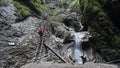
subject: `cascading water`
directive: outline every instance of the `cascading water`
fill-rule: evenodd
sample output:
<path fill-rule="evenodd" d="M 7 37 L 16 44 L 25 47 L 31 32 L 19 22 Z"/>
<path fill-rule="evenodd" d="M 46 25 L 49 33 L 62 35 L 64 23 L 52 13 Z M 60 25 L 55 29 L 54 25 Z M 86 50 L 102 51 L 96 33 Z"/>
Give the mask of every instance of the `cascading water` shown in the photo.
<path fill-rule="evenodd" d="M 81 22 L 78 15 L 77 14 L 76 12 L 75 16 L 80 26 L 80 30 L 82 30 L 84 27 Z"/>
<path fill-rule="evenodd" d="M 83 58 L 84 54 L 83 56 L 82 42 L 87 41 L 89 41 L 89 39 L 91 36 L 89 32 L 88 31 L 76 32 L 75 33 L 74 29 L 71 29 L 70 33 L 71 31 L 71 37 L 72 35 L 75 42 L 74 51 L 75 60 L 75 64 L 83 64 Z M 83 30 L 84 27 L 79 19 L 79 15 L 78 17 L 77 13 L 75 13 L 75 16 L 79 24 L 80 28 L 80 30 Z"/>
<path fill-rule="evenodd" d="M 86 35 L 89 33 L 87 32 L 74 32 L 73 36 L 74 34 L 75 47 L 74 54 L 76 61 L 75 63 L 78 64 L 83 64 L 83 59 L 82 56 L 83 58 L 83 54 L 82 43 L 81 45 L 82 42 L 87 40 L 88 42 L 88 37 Z M 77 16 L 77 12 L 75 16 L 80 26 L 80 30 L 82 30 L 84 27 L 81 22 L 78 15 Z M 82 39 L 85 37 L 87 39 Z"/>
<path fill-rule="evenodd" d="M 87 41 L 89 41 L 89 39 L 91 36 L 89 32 L 83 31 L 85 32 L 76 32 L 78 33 L 74 32 L 73 36 L 74 34 L 75 47 L 74 54 L 76 61 L 75 63 L 78 64 L 83 64 L 83 58 L 84 54 L 83 56 L 82 42 Z"/>
<path fill-rule="evenodd" d="M 82 37 L 83 38 L 85 34 L 82 34 L 74 32 L 73 36 L 74 34 L 75 47 L 74 54 L 76 62 L 74 63 L 79 64 L 83 64 L 83 60 L 82 59 L 83 55 L 82 44 L 81 45 L 82 41 Z M 81 31 L 84 27 L 81 23 L 77 15 L 77 12 L 75 16 L 78 21 L 79 24 L 81 28 L 80 29 Z"/>
<path fill-rule="evenodd" d="M 76 61 L 76 64 L 83 64 L 82 55 L 83 57 L 83 52 L 81 43 L 82 39 L 81 38 L 82 36 L 78 33 L 74 33 L 75 46 L 75 50 L 74 53 Z"/>

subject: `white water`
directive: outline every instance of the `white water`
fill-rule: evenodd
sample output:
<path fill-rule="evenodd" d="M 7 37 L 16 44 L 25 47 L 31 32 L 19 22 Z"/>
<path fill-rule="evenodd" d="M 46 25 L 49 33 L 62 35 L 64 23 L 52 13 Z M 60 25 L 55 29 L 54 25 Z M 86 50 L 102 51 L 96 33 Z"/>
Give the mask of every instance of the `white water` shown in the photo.
<path fill-rule="evenodd" d="M 83 64 L 83 59 L 82 61 L 83 53 L 82 44 L 80 44 L 84 41 L 89 41 L 89 37 L 91 37 L 89 34 L 89 32 L 77 32 L 79 33 L 74 33 L 75 46 L 74 55 L 76 60 L 76 64 Z M 81 58 L 81 56 L 82 56 L 82 57 Z"/>
<path fill-rule="evenodd" d="M 89 35 L 89 32 L 77 32 L 71 31 L 71 35 L 73 35 L 74 36 L 75 46 L 74 54 L 76 62 L 74 63 L 79 64 L 83 64 L 83 58 L 82 60 L 83 54 L 82 44 L 80 44 L 84 41 L 88 41 L 90 39 L 88 38 L 92 36 Z M 77 15 L 77 14 L 76 12 L 75 16 L 78 21 L 78 22 L 80 26 L 80 30 L 83 30 L 84 26 L 82 24 Z"/>
<path fill-rule="evenodd" d="M 83 60 L 82 60 L 81 56 L 83 56 L 83 52 L 81 43 L 83 35 L 81 35 L 78 33 L 74 33 L 75 46 L 75 50 L 74 53 L 76 61 L 76 64 L 83 64 Z"/>
<path fill-rule="evenodd" d="M 75 46 L 74 55 L 75 55 L 76 63 L 77 64 L 83 64 L 82 56 L 83 56 L 82 44 L 80 43 L 82 43 L 82 39 L 84 36 L 84 34 L 76 33 L 74 33 Z M 80 29 L 81 31 L 84 27 L 81 23 L 78 17 L 77 16 L 76 14 L 76 19 L 77 19 L 81 28 Z"/>
<path fill-rule="evenodd" d="M 82 30 L 84 27 L 78 18 L 77 19 L 78 21 L 80 26 L 80 30 Z"/>

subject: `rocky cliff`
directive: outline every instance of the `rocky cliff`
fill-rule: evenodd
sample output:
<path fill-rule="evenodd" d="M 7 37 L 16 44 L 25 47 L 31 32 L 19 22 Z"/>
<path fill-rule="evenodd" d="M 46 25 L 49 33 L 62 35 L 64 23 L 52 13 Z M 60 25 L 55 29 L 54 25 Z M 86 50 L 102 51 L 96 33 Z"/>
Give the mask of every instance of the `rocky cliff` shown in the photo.
<path fill-rule="evenodd" d="M 119 28 L 116 26 L 114 25 L 118 22 L 120 22 L 116 20 L 116 21 L 116 22 L 111 17 L 112 15 L 115 15 L 114 19 L 115 18 L 117 19 L 118 17 L 119 19 L 119 14 L 117 14 L 117 18 L 116 16 L 115 14 L 114 14 L 114 10 L 116 14 L 117 10 L 118 12 L 119 10 L 120 9 L 116 10 L 117 9 L 112 10 L 113 5 L 113 4 L 115 4 L 114 7 L 117 6 L 118 6 L 119 1 L 118 0 L 114 1 L 115 0 L 111 1 L 103 1 L 97 0 L 99 1 L 92 0 L 94 1 L 87 1 L 89 0 L 83 1 L 82 0 L 80 1 L 81 5 L 81 9 L 83 14 L 83 20 L 85 25 L 87 25 L 86 29 L 87 28 L 90 29 L 91 32 L 94 36 L 92 40 L 93 40 L 93 43 L 94 47 L 93 45 L 94 50 L 95 50 L 101 54 L 106 61 L 115 60 L 119 59 L 119 42 L 117 41 L 120 41 L 119 38 L 120 33 L 119 32 Z M 111 5 L 112 7 L 110 8 L 109 8 L 110 6 L 111 3 L 112 5 Z M 85 4 L 82 4 L 83 3 Z"/>
<path fill-rule="evenodd" d="M 37 62 L 46 62 L 63 63 L 60 58 L 56 56 L 53 52 L 44 46 L 45 45 L 49 45 L 50 49 L 51 48 L 69 63 L 72 64 L 76 63 L 75 58 L 72 54 L 72 52 L 74 49 L 73 44 L 74 46 L 74 38 L 73 34 L 76 33 L 84 33 L 82 34 L 86 36 L 80 38 L 80 39 L 85 41 L 80 45 L 83 45 L 82 48 L 84 51 L 84 62 L 89 62 L 87 61 L 96 62 L 107 62 L 113 60 L 118 60 L 120 57 L 119 52 L 120 54 L 120 49 L 119 51 L 120 46 L 119 25 L 115 24 L 119 22 L 112 18 L 110 14 L 111 12 L 112 11 L 108 10 L 112 8 L 107 9 L 105 9 L 109 7 L 106 5 L 112 4 L 114 10 L 114 3 L 118 2 L 117 3 L 118 8 L 119 6 L 119 1 L 111 1 L 109 2 L 105 1 L 101 1 L 91 0 L 93 1 L 85 0 L 66 1 L 48 0 L 25 0 L 27 1 L 21 0 L 1 0 L 0 3 L 0 58 L 0 68 L 19 68 L 23 65 L 27 63 L 34 62 L 35 59 L 37 59 L 36 63 Z M 39 29 L 43 27 L 44 25 L 45 31 L 44 36 L 42 39 L 39 34 Z M 41 48 L 39 52 L 40 52 L 38 56 L 36 56 L 36 54 L 40 45 L 41 45 Z M 114 14 L 118 11 L 115 8 L 115 12 L 113 12 L 112 16 L 116 16 L 117 14 Z M 45 14 L 47 14 L 47 19 L 45 18 Z M 119 18 L 120 17 L 116 17 L 118 21 Z M 93 37 L 88 37 L 88 36 L 92 36 Z M 88 40 L 87 42 L 84 40 Z M 43 20 L 46 19 L 45 21 Z"/>

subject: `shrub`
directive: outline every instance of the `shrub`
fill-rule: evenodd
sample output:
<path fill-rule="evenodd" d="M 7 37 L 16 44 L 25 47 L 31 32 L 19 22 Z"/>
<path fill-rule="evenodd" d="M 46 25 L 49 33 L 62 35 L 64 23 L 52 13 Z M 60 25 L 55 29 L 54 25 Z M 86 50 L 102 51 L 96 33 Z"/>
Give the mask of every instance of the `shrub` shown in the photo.
<path fill-rule="evenodd" d="M 30 9 L 24 5 L 17 1 L 13 1 L 14 3 L 14 5 L 17 9 L 16 15 L 19 16 L 29 16 L 30 14 Z"/>

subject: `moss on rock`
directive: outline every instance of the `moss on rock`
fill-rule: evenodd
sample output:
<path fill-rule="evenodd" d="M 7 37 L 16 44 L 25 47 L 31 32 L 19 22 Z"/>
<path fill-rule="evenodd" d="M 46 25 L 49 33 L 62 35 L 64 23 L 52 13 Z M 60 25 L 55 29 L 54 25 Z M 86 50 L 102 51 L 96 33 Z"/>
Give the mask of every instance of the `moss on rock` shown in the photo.
<path fill-rule="evenodd" d="M 64 39 L 68 36 L 71 34 L 66 30 L 66 29 L 65 25 L 62 23 L 55 21 L 56 22 L 52 22 L 51 25 L 53 28 L 52 29 L 52 33 L 56 35 L 56 36 Z"/>
<path fill-rule="evenodd" d="M 88 29 L 90 30 L 93 35 L 93 39 L 92 39 L 93 41 L 92 42 L 94 46 L 93 45 L 94 50 L 95 50 L 101 54 L 102 56 L 106 61 L 115 60 L 119 58 L 120 58 L 117 53 L 120 53 L 120 50 L 119 52 L 115 49 L 117 48 L 116 45 L 118 44 L 115 44 L 120 42 L 120 41 L 117 40 L 120 40 L 116 38 L 115 40 L 114 36 L 118 36 L 116 34 L 116 29 L 113 25 L 111 21 L 100 4 L 99 4 L 98 0 L 90 0 L 92 1 L 88 0 L 87 1 L 85 0 L 80 0 L 80 8 L 82 11 L 83 15 L 82 19 L 83 17 L 83 21 L 85 25 L 86 24 L 88 25 Z M 112 53 L 116 52 L 114 56 Z M 85 3 L 82 2 L 87 2 L 87 4 Z"/>
<path fill-rule="evenodd" d="M 46 5 L 44 1 L 45 0 L 30 0 L 31 4 L 33 4 L 36 9 L 40 12 L 44 12 L 45 7 L 46 9 Z"/>
<path fill-rule="evenodd" d="M 27 7 L 19 2 L 15 0 L 13 1 L 14 5 L 17 9 L 16 15 L 20 17 L 24 16 L 22 17 L 26 16 L 29 16 L 31 12 L 31 10 Z"/>
<path fill-rule="evenodd" d="M 27 1 L 23 0 L 13 0 L 14 6 L 17 8 L 16 15 L 20 17 L 25 17 L 31 15 L 41 15 L 42 12 L 44 12 L 44 10 L 46 7 L 46 5 L 43 0 L 25 0 Z"/>

